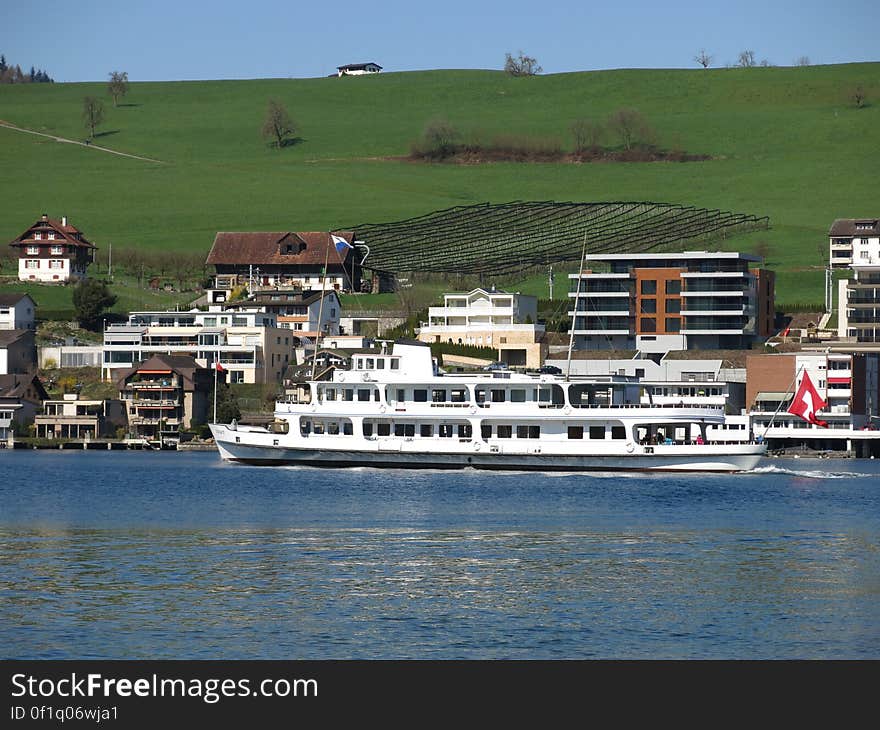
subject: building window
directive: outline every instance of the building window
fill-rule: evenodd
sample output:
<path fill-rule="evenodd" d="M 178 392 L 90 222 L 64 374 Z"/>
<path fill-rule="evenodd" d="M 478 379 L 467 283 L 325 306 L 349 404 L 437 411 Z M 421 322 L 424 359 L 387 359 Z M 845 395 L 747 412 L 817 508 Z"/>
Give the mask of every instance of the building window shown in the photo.
<path fill-rule="evenodd" d="M 50 260 L 49 265 L 49 269 L 63 269 L 64 265 L 63 260 Z"/>
<path fill-rule="evenodd" d="M 656 318 L 652 317 L 642 317 L 640 320 L 640 327 L 642 332 L 656 332 Z"/>
<path fill-rule="evenodd" d="M 680 332 L 681 326 L 681 319 L 678 317 L 667 317 L 665 321 L 665 328 L 667 333 L 676 333 Z"/>
<path fill-rule="evenodd" d="M 667 313 L 680 313 L 681 306 L 681 300 L 676 298 L 667 299 L 665 305 Z"/>
<path fill-rule="evenodd" d="M 656 299 L 643 299 L 641 302 L 641 312 L 651 314 L 656 313 L 657 309 L 657 303 Z"/>
<path fill-rule="evenodd" d="M 665 291 L 667 295 L 679 295 L 681 291 L 681 283 L 680 279 L 675 279 L 673 280 L 666 280 L 665 285 Z"/>
<path fill-rule="evenodd" d="M 26 253 L 29 255 L 38 255 L 40 252 L 40 247 L 38 246 L 27 246 L 26 249 Z"/>
<path fill-rule="evenodd" d="M 40 260 L 25 260 L 25 268 L 30 269 L 40 269 Z"/>
<path fill-rule="evenodd" d="M 643 280 L 641 283 L 641 295 L 656 295 L 657 291 L 657 280 Z"/>
<path fill-rule="evenodd" d="M 61 255 L 65 252 L 63 246 L 51 246 L 50 253 L 53 255 Z"/>

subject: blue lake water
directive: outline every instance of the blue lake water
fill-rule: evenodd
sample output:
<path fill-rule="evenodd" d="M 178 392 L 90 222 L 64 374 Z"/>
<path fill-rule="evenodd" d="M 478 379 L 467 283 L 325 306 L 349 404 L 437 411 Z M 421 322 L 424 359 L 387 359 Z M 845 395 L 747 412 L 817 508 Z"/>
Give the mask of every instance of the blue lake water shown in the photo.
<path fill-rule="evenodd" d="M 225 464 L 213 453 L 0 452 L 0 657 L 68 659 L 585 658 L 880 658 L 880 460 L 768 460 L 757 472 L 743 475 L 560 474 L 259 468 Z"/>

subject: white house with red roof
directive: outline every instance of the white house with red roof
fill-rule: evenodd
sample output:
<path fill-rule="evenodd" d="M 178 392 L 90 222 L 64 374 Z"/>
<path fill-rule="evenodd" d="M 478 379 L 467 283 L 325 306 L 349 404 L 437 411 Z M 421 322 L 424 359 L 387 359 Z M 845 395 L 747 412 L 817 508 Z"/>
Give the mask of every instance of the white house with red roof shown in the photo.
<path fill-rule="evenodd" d="M 66 216 L 59 221 L 49 218 L 46 213 L 9 245 L 18 251 L 19 262 L 19 280 L 46 283 L 64 283 L 81 279 L 86 277 L 87 267 L 93 262 L 96 246 L 89 242 L 78 229 L 69 223 Z"/>

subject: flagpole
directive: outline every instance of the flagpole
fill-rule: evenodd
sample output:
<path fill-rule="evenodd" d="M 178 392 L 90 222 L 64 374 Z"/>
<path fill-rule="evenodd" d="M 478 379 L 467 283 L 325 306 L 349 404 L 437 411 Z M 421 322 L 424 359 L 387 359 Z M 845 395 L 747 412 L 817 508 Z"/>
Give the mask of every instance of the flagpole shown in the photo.
<path fill-rule="evenodd" d="M 317 355 L 321 334 L 321 325 L 323 306 L 324 303 L 328 261 L 329 257 L 329 249 L 332 244 L 332 234 L 330 241 L 325 251 L 325 257 L 323 277 L 321 291 L 321 297 L 319 307 L 319 314 L 317 324 L 317 332 L 313 356 L 311 379 L 314 380 L 316 373 L 316 363 Z"/>
<path fill-rule="evenodd" d="M 217 361 L 215 358 L 214 365 L 214 392 L 213 397 L 213 421 L 215 425 L 217 422 L 217 390 L 218 384 L 217 365 Z"/>
<path fill-rule="evenodd" d="M 773 414 L 770 421 L 765 428 L 761 438 L 763 441 L 770 427 L 772 427 L 774 421 L 779 412 L 784 404 L 786 399 L 782 398 L 779 405 Z M 802 364 L 798 369 L 786 392 L 786 396 L 790 391 L 793 399 L 794 395 L 794 391 L 793 389 L 799 375 L 804 368 Z"/>
<path fill-rule="evenodd" d="M 570 378 L 571 360 L 578 307 L 585 256 L 587 237 L 587 232 L 585 231 L 583 240 L 581 261 L 579 265 L 576 292 L 574 303 L 574 313 L 572 317 L 569 345 L 568 344 L 567 363 L 565 381 L 569 382 Z"/>

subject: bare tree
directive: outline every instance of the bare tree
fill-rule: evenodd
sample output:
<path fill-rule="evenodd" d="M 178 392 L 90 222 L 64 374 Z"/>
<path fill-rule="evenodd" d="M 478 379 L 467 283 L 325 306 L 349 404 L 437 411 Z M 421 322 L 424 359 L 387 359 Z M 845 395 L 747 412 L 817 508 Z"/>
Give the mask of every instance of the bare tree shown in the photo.
<path fill-rule="evenodd" d="M 443 118 L 437 118 L 428 122 L 423 131 L 420 142 L 419 150 L 422 156 L 433 158 L 443 159 L 455 153 L 460 134 L 452 124 Z"/>
<path fill-rule="evenodd" d="M 114 71 L 110 73 L 110 80 L 108 84 L 108 90 L 114 101 L 114 107 L 117 107 L 119 98 L 125 96 L 128 90 L 128 77 L 127 72 Z"/>
<path fill-rule="evenodd" d="M 713 61 L 713 57 L 706 52 L 705 49 L 701 49 L 694 58 L 695 62 L 700 65 L 704 68 L 708 68 Z"/>
<path fill-rule="evenodd" d="M 739 53 L 737 65 L 744 68 L 753 67 L 756 65 L 755 56 L 754 51 L 750 50 L 745 50 Z"/>
<path fill-rule="evenodd" d="M 809 57 L 804 55 L 798 58 L 795 63 L 796 66 L 803 67 L 810 66 L 811 64 Z"/>
<path fill-rule="evenodd" d="M 103 103 L 95 97 L 90 96 L 86 96 L 83 101 L 83 111 L 82 115 L 85 126 L 90 130 L 90 136 L 94 137 L 96 127 L 100 125 L 104 120 L 104 108 Z"/>
<path fill-rule="evenodd" d="M 589 119 L 579 119 L 572 123 L 570 129 L 574 139 L 575 153 L 580 154 L 589 151 L 595 151 L 599 149 L 605 133 L 605 128 L 600 122 Z"/>
<path fill-rule="evenodd" d="M 624 149 L 628 151 L 637 146 L 648 146 L 655 143 L 656 135 L 652 127 L 641 113 L 635 109 L 619 109 L 608 118 L 607 126 L 609 130 L 617 136 Z"/>
<path fill-rule="evenodd" d="M 296 124 L 292 121 L 286 108 L 278 100 L 270 99 L 268 103 L 265 120 L 261 132 L 264 138 L 274 139 L 274 144 L 280 149 L 287 144 L 287 138 L 296 133 Z"/>
<path fill-rule="evenodd" d="M 531 76 L 539 74 L 543 71 L 542 67 L 538 64 L 536 59 L 525 55 L 520 50 L 517 57 L 513 57 L 510 53 L 506 53 L 504 70 L 508 75 L 517 77 L 522 76 Z"/>

